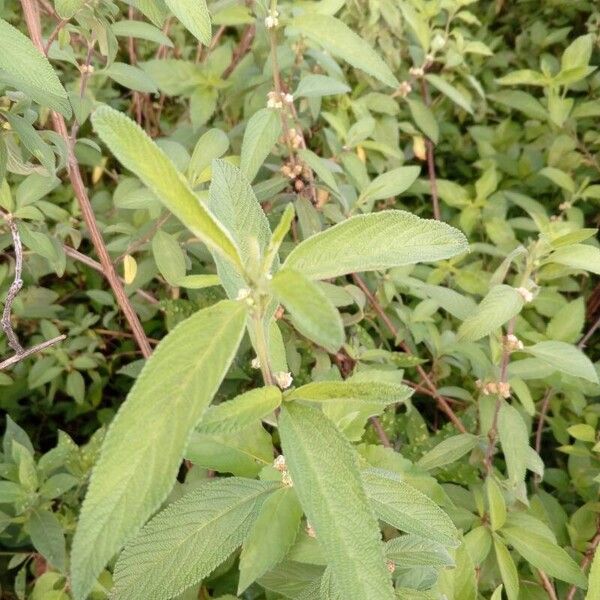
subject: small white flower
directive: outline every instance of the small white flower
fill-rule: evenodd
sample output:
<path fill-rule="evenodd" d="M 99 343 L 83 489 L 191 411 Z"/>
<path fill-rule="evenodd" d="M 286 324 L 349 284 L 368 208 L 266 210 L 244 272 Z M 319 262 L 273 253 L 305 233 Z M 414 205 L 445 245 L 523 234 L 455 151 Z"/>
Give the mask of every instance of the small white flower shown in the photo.
<path fill-rule="evenodd" d="M 524 347 L 523 342 L 517 338 L 514 334 L 508 334 L 505 339 L 506 348 L 511 352 L 522 350 Z"/>
<path fill-rule="evenodd" d="M 515 289 L 521 296 L 523 299 L 525 303 L 530 303 L 533 299 L 533 294 L 527 288 L 523 287 L 519 287 Z"/>
<path fill-rule="evenodd" d="M 392 561 L 387 561 L 386 565 L 387 569 L 390 573 L 394 573 L 395 569 L 396 571 L 396 566 L 394 562 Z"/>
<path fill-rule="evenodd" d="M 510 384 L 507 382 L 498 382 L 497 386 L 498 394 L 504 398 L 506 399 L 511 397 Z"/>
<path fill-rule="evenodd" d="M 572 207 L 572 203 L 570 202 L 564 202 L 559 205 L 559 209 L 562 211 L 564 211 L 569 209 Z"/>
<path fill-rule="evenodd" d="M 265 27 L 268 29 L 272 29 L 278 26 L 279 22 L 279 18 L 278 20 L 279 15 L 278 11 L 274 10 L 270 10 L 268 15 L 265 19 Z"/>
<path fill-rule="evenodd" d="M 252 291 L 248 288 L 241 288 L 238 292 L 237 297 L 236 295 L 236 300 L 241 301 L 239 300 L 244 300 L 250 297 Z"/>
<path fill-rule="evenodd" d="M 268 100 L 267 101 L 267 107 L 269 108 L 280 109 L 284 106 L 281 100 L 281 95 L 275 91 L 270 91 L 267 95 Z"/>
<path fill-rule="evenodd" d="M 412 76 L 417 77 L 423 77 L 425 73 L 423 68 L 421 67 L 410 67 L 409 72 Z"/>
<path fill-rule="evenodd" d="M 294 99 L 292 94 L 288 93 L 284 93 L 286 94 L 283 94 L 283 100 L 288 104 L 293 104 Z"/>
<path fill-rule="evenodd" d="M 290 372 L 285 372 L 281 371 L 274 374 L 274 377 L 277 384 L 281 389 L 285 389 L 289 388 L 292 384 L 293 378 Z"/>
<path fill-rule="evenodd" d="M 308 536 L 312 538 L 316 538 L 316 532 L 313 526 L 307 521 L 305 530 Z"/>
<path fill-rule="evenodd" d="M 254 369 L 259 369 L 261 368 L 260 361 L 258 357 L 255 357 L 251 362 L 251 367 Z"/>
<path fill-rule="evenodd" d="M 285 457 L 282 455 L 278 455 L 275 459 L 273 463 L 273 467 L 278 471 L 283 473 L 286 469 L 286 464 Z"/>
<path fill-rule="evenodd" d="M 408 94 L 412 91 L 412 87 L 408 81 L 402 81 L 397 91 L 400 96 L 404 98 L 408 96 Z"/>

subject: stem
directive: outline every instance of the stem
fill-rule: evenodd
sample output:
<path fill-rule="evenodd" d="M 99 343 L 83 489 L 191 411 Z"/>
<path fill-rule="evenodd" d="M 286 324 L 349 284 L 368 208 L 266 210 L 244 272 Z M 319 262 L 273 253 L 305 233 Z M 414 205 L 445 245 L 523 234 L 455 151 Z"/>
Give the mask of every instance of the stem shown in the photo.
<path fill-rule="evenodd" d="M 260 368 L 265 385 L 274 385 L 274 379 L 271 371 L 268 347 L 268 341 L 265 334 L 264 319 L 264 310 L 258 310 L 253 314 L 255 345 L 255 349 L 257 353 L 257 357 L 260 364 Z"/>

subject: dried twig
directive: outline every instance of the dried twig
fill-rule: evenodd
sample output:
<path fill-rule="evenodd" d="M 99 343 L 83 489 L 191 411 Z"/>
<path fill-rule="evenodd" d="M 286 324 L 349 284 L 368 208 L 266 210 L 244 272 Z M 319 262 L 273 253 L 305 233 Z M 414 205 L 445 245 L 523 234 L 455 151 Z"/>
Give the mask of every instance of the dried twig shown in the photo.
<path fill-rule="evenodd" d="M 235 69 L 250 49 L 255 36 L 256 30 L 255 25 L 248 25 L 245 29 L 236 48 L 234 49 L 231 62 L 223 73 L 222 78 L 227 79 Z"/>
<path fill-rule="evenodd" d="M 583 572 L 590 565 L 594 558 L 594 556 L 600 544 L 600 518 L 597 522 L 597 527 L 596 534 L 590 542 L 589 546 L 585 553 L 580 565 Z M 577 590 L 577 588 L 574 584 L 570 589 L 567 595 L 565 600 L 573 600 Z"/>
<path fill-rule="evenodd" d="M 0 213 L 7 223 L 11 233 L 15 256 L 15 269 L 14 278 L 8 290 L 3 311 L 2 318 L 0 322 L 3 330 L 7 338 L 9 345 L 17 355 L 21 355 L 24 351 L 12 326 L 11 318 L 12 308 L 15 299 L 23 284 L 22 277 L 23 251 L 17 224 L 10 214 L 2 212 Z"/>
<path fill-rule="evenodd" d="M 65 339 L 67 336 L 63 334 L 24 350 L 1 362 L 0 363 L 0 371 L 5 369 L 27 358 L 52 346 Z"/>

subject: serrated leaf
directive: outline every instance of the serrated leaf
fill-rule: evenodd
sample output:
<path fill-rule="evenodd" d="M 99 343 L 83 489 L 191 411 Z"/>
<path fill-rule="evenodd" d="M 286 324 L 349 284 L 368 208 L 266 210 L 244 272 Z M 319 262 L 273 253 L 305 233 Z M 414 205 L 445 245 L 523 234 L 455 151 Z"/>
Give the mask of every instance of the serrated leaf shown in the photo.
<path fill-rule="evenodd" d="M 284 268 L 276 273 L 271 282 L 271 287 L 276 297 L 291 315 L 293 324 L 297 330 L 308 338 L 331 352 L 335 353 L 343 343 L 345 338 L 344 328 L 340 314 L 318 285 L 305 277 L 300 273 L 288 268 Z"/>
<path fill-rule="evenodd" d="M 478 436 L 466 433 L 453 436 L 441 442 L 419 459 L 416 464 L 425 470 L 429 470 L 453 463 L 472 450 L 478 442 Z"/>
<path fill-rule="evenodd" d="M 579 349 L 571 344 L 558 341 L 544 341 L 531 346 L 526 347 L 525 351 L 540 359 L 555 369 L 559 371 L 575 377 L 579 377 L 593 383 L 598 383 L 598 376 L 593 364 L 587 356 Z"/>
<path fill-rule="evenodd" d="M 140 127 L 125 115 L 107 106 L 101 106 L 92 114 L 92 122 L 98 134 L 124 166 L 136 174 L 140 179 L 183 224 L 212 250 L 223 256 L 240 268 L 241 262 L 238 251 L 231 237 L 223 227 L 196 196 L 183 176 L 176 168 L 167 156 L 148 136 Z"/>
<path fill-rule="evenodd" d="M 190 434 L 217 390 L 235 354 L 245 329 L 246 311 L 242 303 L 223 301 L 197 313 L 181 323 L 163 339 L 147 362 L 108 430 L 99 459 L 94 469 L 73 543 L 72 558 L 72 585 L 75 599 L 85 598 L 100 571 L 126 540 L 136 533 L 147 518 L 164 500 L 172 486 Z"/>
<path fill-rule="evenodd" d="M 314 529 L 331 567 L 336 584 L 343 596 L 349 600 L 393 600 L 394 594 L 390 575 L 386 568 L 379 529 L 362 486 L 355 451 L 349 443 L 319 410 L 289 402 L 282 409 L 280 420 L 280 432 L 285 458 L 301 504 L 308 519 Z"/>
<path fill-rule="evenodd" d="M 165 0 L 166 4 L 172 12 L 181 22 L 189 32 L 197 38 L 200 42 L 206 46 L 210 45 L 211 37 L 211 24 L 210 15 L 205 0 Z"/>
<path fill-rule="evenodd" d="M 308 74 L 303 76 L 293 94 L 294 97 L 308 97 L 306 98 L 321 97 L 331 95 L 345 94 L 350 92 L 351 88 L 345 83 L 337 79 L 319 74 Z"/>
<path fill-rule="evenodd" d="M 362 70 L 389 86 L 395 88 L 399 86 L 399 82 L 387 65 L 372 48 L 369 44 L 337 18 L 325 15 L 305 13 L 301 16 L 292 20 L 289 24 L 293 31 L 297 31 L 315 41 L 333 55 L 341 58 L 354 67 Z"/>
<path fill-rule="evenodd" d="M 377 401 L 386 404 L 405 402 L 413 393 L 412 389 L 402 384 L 396 384 L 378 381 L 354 381 L 350 379 L 345 381 L 329 381 L 313 382 L 294 389 L 286 398 L 290 400 L 295 399 L 326 403 L 332 400 L 345 402 L 353 400 L 366 401 Z"/>
<path fill-rule="evenodd" d="M 249 120 L 247 124 L 242 143 L 240 162 L 240 169 L 250 183 L 253 180 L 281 134 L 281 121 L 280 116 L 277 110 L 268 108 L 264 108 L 256 112 Z"/>
<path fill-rule="evenodd" d="M 578 340 L 585 323 L 585 302 L 583 296 L 568 303 L 554 314 L 548 323 L 546 331 L 548 337 L 551 339 L 569 343 L 573 343 Z"/>
<path fill-rule="evenodd" d="M 240 555 L 238 593 L 239 595 L 252 583 L 277 564 L 282 561 L 296 538 L 303 512 L 293 487 L 285 487 L 274 492 L 265 500 L 261 507 L 257 518 L 245 541 Z"/>
<path fill-rule="evenodd" d="M 111 29 L 116 36 L 125 37 L 132 37 L 149 41 L 168 47 L 173 47 L 173 42 L 157 27 L 143 21 L 135 20 L 124 20 L 117 21 L 111 25 Z M 74 1 L 83 3 L 82 0 L 76 0 Z"/>
<path fill-rule="evenodd" d="M 67 118 L 71 116 L 72 112 L 67 93 L 49 62 L 35 47 L 29 39 L 17 29 L 4 20 L 0 18 L 0 80 L 22 91 L 42 106 L 46 106 L 61 113 Z"/>
<path fill-rule="evenodd" d="M 272 413 L 280 405 L 282 396 L 281 391 L 275 385 L 251 390 L 221 404 L 211 406 L 205 413 L 197 429 L 204 433 L 229 433 L 241 430 Z"/>
<path fill-rule="evenodd" d="M 547 538 L 533 531 L 521 528 L 507 526 L 502 529 L 501 533 L 503 538 L 526 560 L 534 567 L 542 570 L 548 575 L 577 586 L 583 589 L 587 587 L 586 578 L 580 568 L 573 560 L 566 551 Z"/>
<path fill-rule="evenodd" d="M 398 536 L 387 542 L 385 546 L 385 551 L 387 559 L 392 561 L 402 568 L 430 566 L 438 567 L 453 566 L 455 561 L 444 546 L 434 543 L 430 540 L 411 534 Z"/>
<path fill-rule="evenodd" d="M 49 564 L 63 573 L 66 569 L 66 546 L 62 527 L 56 516 L 53 513 L 46 510 L 34 509 L 31 514 L 27 524 L 27 531 L 36 550 L 42 554 Z"/>
<path fill-rule="evenodd" d="M 473 109 L 469 99 L 463 95 L 460 91 L 440 76 L 435 74 L 429 73 L 425 77 L 428 82 L 439 91 L 446 96 L 457 105 L 462 108 L 470 114 L 473 114 Z"/>
<path fill-rule="evenodd" d="M 361 473 L 366 493 L 377 516 L 383 521 L 404 532 L 414 534 L 449 547 L 456 547 L 458 543 L 457 539 L 458 533 L 454 525 L 446 513 L 428 497 L 404 481 L 395 473 L 378 469 L 369 469 Z"/>
<path fill-rule="evenodd" d="M 236 478 L 208 481 L 171 505 L 154 517 L 124 549 L 116 565 L 114 575 L 116 596 L 130 600 L 167 600 L 202 580 L 226 559 L 243 541 L 256 517 L 259 506 L 269 494 L 278 488 L 278 483 Z"/>
<path fill-rule="evenodd" d="M 468 317 L 461 325 L 458 332 L 458 337 L 466 341 L 476 341 L 496 330 L 520 312 L 524 304 L 523 298 L 516 289 L 507 285 L 497 285 L 492 288 L 479 304 L 474 314 Z"/>
<path fill-rule="evenodd" d="M 150 76 L 140 68 L 126 63 L 113 62 L 104 72 L 116 82 L 126 88 L 144 93 L 158 93 L 156 85 Z"/>
<path fill-rule="evenodd" d="M 525 479 L 525 475 L 529 450 L 529 434 L 525 423 L 518 410 L 508 403 L 503 402 L 500 408 L 498 419 L 498 433 L 505 459 L 508 473 L 510 479 L 513 484 L 521 483 Z"/>
<path fill-rule="evenodd" d="M 173 236 L 161 230 L 157 230 L 152 240 L 152 252 L 159 271 L 170 286 L 177 286 L 180 280 L 185 276 L 186 268 L 185 256 L 181 247 Z"/>
<path fill-rule="evenodd" d="M 370 182 L 368 186 L 363 191 L 357 201 L 359 205 L 396 196 L 407 190 L 416 180 L 420 172 L 420 167 L 414 166 L 399 167 L 380 175 Z"/>
<path fill-rule="evenodd" d="M 298 153 L 300 157 L 316 174 L 322 181 L 335 191 L 339 191 L 337 183 L 326 161 L 308 149 L 301 149 Z"/>
<path fill-rule="evenodd" d="M 391 267 L 446 259 L 466 251 L 468 246 L 466 238 L 460 231 L 442 222 L 422 219 L 404 211 L 389 210 L 366 215 L 355 216 L 307 239 L 293 249 L 283 266 L 302 272 L 309 279 L 327 279 L 355 272 L 386 269 Z"/>

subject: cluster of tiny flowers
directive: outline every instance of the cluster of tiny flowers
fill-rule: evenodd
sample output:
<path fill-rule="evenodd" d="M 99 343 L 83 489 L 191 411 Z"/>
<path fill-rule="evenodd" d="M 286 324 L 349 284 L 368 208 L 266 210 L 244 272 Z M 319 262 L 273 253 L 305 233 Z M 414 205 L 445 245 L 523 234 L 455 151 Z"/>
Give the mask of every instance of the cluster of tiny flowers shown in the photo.
<path fill-rule="evenodd" d="M 525 303 L 530 303 L 533 299 L 533 294 L 527 288 L 521 287 L 519 287 L 515 289 L 521 296 L 523 299 Z"/>
<path fill-rule="evenodd" d="M 83 64 L 79 66 L 80 73 L 84 74 L 86 73 L 90 74 L 94 73 L 94 65 Z"/>
<path fill-rule="evenodd" d="M 258 357 L 255 357 L 251 362 L 251 367 L 254 369 L 259 369 L 261 368 L 260 361 Z"/>
<path fill-rule="evenodd" d="M 292 487 L 293 483 L 291 478 L 287 469 L 285 458 L 283 455 L 278 455 L 273 463 L 273 467 L 282 474 L 282 483 L 288 487 Z"/>
<path fill-rule="evenodd" d="M 425 73 L 424 69 L 421 67 L 410 67 L 409 72 L 412 76 L 417 77 L 423 77 Z"/>
<path fill-rule="evenodd" d="M 267 95 L 267 108 L 279 109 L 283 108 L 284 103 L 290 105 L 293 103 L 294 99 L 292 94 L 286 93 L 280 93 L 276 91 L 270 91 Z"/>
<path fill-rule="evenodd" d="M 274 378 L 277 384 L 281 389 L 285 389 L 289 388 L 292 384 L 293 378 L 290 372 L 279 371 L 273 374 Z"/>
<path fill-rule="evenodd" d="M 407 81 L 402 81 L 398 89 L 398 94 L 405 99 L 412 90 L 412 85 Z"/>
<path fill-rule="evenodd" d="M 394 562 L 392 561 L 387 561 L 386 565 L 387 569 L 390 573 L 394 573 L 395 569 L 396 571 L 396 566 Z"/>
<path fill-rule="evenodd" d="M 510 388 L 510 384 L 507 382 L 500 382 L 492 381 L 484 383 L 480 380 L 476 380 L 476 386 L 481 390 L 484 395 L 499 395 L 506 399 L 510 397 L 511 393 Z"/>
<path fill-rule="evenodd" d="M 281 168 L 282 174 L 291 179 L 294 179 L 302 174 L 303 168 L 301 164 L 284 164 Z"/>
<path fill-rule="evenodd" d="M 293 148 L 296 149 L 300 148 L 303 144 L 303 138 L 301 134 L 297 132 L 295 128 L 290 128 L 288 134 L 288 138 Z"/>
<path fill-rule="evenodd" d="M 565 202 L 564 202 L 559 205 L 559 209 L 562 211 L 568 210 L 568 209 L 572 208 L 572 203 L 567 201 Z"/>
<path fill-rule="evenodd" d="M 265 19 L 265 27 L 268 29 L 272 29 L 278 26 L 279 22 L 279 14 L 277 10 L 270 10 L 268 15 Z"/>
<path fill-rule="evenodd" d="M 509 334 L 505 337 L 504 342 L 505 347 L 509 352 L 513 352 L 523 350 L 524 346 L 522 341 L 517 338 L 514 334 Z"/>
<path fill-rule="evenodd" d="M 307 521 L 305 530 L 307 534 L 310 538 L 316 538 L 316 532 L 312 525 Z"/>
<path fill-rule="evenodd" d="M 241 288 L 238 292 L 237 297 L 236 295 L 236 300 L 241 301 L 245 301 L 248 306 L 252 306 L 254 303 L 254 299 L 252 298 L 251 291 L 249 288 Z"/>

